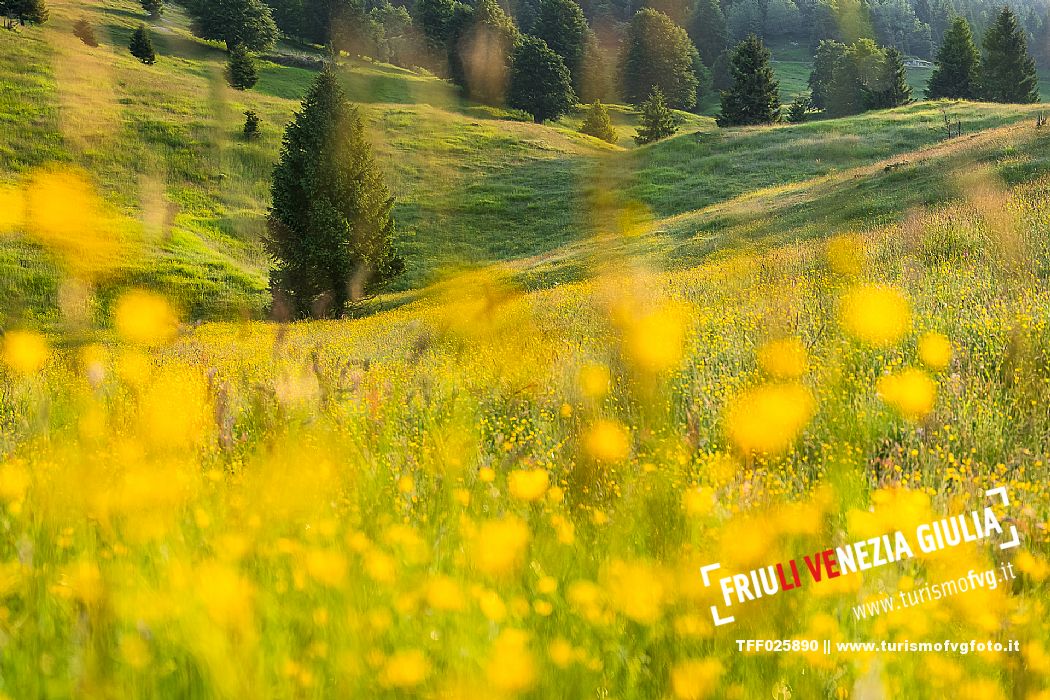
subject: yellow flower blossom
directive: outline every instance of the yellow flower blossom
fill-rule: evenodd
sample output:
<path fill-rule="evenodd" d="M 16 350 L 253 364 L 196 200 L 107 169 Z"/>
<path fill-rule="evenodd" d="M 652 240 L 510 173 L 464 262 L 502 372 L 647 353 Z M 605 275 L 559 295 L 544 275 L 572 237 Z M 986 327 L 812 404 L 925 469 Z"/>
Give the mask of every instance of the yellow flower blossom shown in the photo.
<path fill-rule="evenodd" d="M 726 413 L 726 422 L 728 434 L 734 445 L 744 453 L 775 453 L 787 450 L 810 421 L 814 411 L 814 400 L 812 394 L 800 384 L 767 384 L 746 391 L 736 397 L 730 404 Z"/>
<path fill-rule="evenodd" d="M 841 320 L 847 331 L 857 339 L 876 347 L 888 347 L 894 345 L 910 330 L 912 321 L 910 305 L 900 291 L 891 287 L 879 285 L 858 286 L 847 293 L 843 299 L 841 309 Z"/>
<path fill-rule="evenodd" d="M 934 409 L 936 397 L 936 385 L 930 377 L 920 370 L 909 368 L 897 373 L 881 377 L 877 383 L 877 390 L 880 397 L 904 417 L 910 420 L 920 420 Z"/>

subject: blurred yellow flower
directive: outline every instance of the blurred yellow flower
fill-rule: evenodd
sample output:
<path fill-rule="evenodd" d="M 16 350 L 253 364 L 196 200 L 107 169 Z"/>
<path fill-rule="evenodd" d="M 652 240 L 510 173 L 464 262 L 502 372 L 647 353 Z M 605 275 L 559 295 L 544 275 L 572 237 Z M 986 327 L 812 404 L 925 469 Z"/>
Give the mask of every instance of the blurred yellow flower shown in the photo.
<path fill-rule="evenodd" d="M 422 651 L 415 649 L 397 651 L 387 659 L 380 675 L 380 683 L 384 686 L 390 688 L 404 689 L 416 687 L 425 682 L 431 671 L 430 663 Z"/>
<path fill-rule="evenodd" d="M 510 573 L 521 565 L 530 537 L 530 533 L 527 524 L 516 516 L 511 515 L 499 520 L 490 520 L 483 522 L 479 528 L 474 545 L 474 562 L 478 569 L 489 575 L 498 576 Z"/>
<path fill-rule="evenodd" d="M 466 600 L 462 589 L 458 583 L 449 576 L 437 575 L 430 579 L 426 587 L 426 600 L 428 605 L 435 610 L 455 612 L 463 610 L 466 604 Z"/>
<path fill-rule="evenodd" d="M 602 398 L 609 392 L 611 380 L 610 372 L 606 366 L 598 364 L 589 364 L 582 367 L 579 372 L 579 381 L 581 389 L 584 395 L 590 398 L 595 399 Z"/>
<path fill-rule="evenodd" d="M 726 414 L 727 432 L 733 444 L 745 454 L 754 452 L 775 453 L 786 450 L 810 421 L 815 408 L 815 402 L 809 390 L 799 384 L 767 384 L 742 392 L 729 405 Z"/>
<path fill-rule="evenodd" d="M 683 494 L 683 506 L 687 515 L 691 517 L 702 517 L 711 513 L 715 505 L 715 494 L 713 489 L 709 487 L 693 487 L 686 490 Z"/>
<path fill-rule="evenodd" d="M 639 369 L 651 372 L 662 372 L 673 368 L 680 363 L 684 354 L 686 329 L 685 324 L 685 315 L 678 308 L 668 306 L 645 315 L 634 321 L 628 326 L 625 340 L 627 356 Z"/>
<path fill-rule="evenodd" d="M 508 476 L 508 485 L 510 494 L 516 499 L 528 502 L 536 501 L 546 493 L 549 485 L 549 473 L 543 469 L 533 470 L 513 470 Z"/>
<path fill-rule="evenodd" d="M 610 602 L 616 610 L 634 621 L 645 624 L 652 624 L 659 618 L 667 601 L 667 593 L 664 582 L 666 577 L 651 563 L 644 561 L 625 561 L 613 560 L 604 571 L 602 580 L 605 585 Z"/>
<path fill-rule="evenodd" d="M 950 364 L 953 354 L 952 343 L 945 335 L 935 332 L 927 332 L 919 339 L 918 348 L 919 356 L 923 364 L 928 368 L 935 371 L 943 370 Z"/>
<path fill-rule="evenodd" d="M 22 227 L 24 223 L 25 209 L 24 197 L 21 189 L 9 186 L 0 186 L 0 235 L 10 233 Z"/>
<path fill-rule="evenodd" d="M 888 347 L 899 341 L 911 328 L 911 312 L 909 303 L 898 289 L 881 285 L 865 285 L 854 288 L 844 296 L 841 308 L 841 319 L 844 327 L 851 335 L 864 342 L 877 347 Z"/>
<path fill-rule="evenodd" d="M 486 669 L 486 677 L 493 687 L 504 693 L 515 694 L 527 691 L 534 685 L 536 678 L 536 666 L 534 658 L 528 648 L 528 634 L 520 629 L 507 628 L 502 631 L 493 643 Z"/>
<path fill-rule="evenodd" d="M 779 379 L 796 379 L 800 377 L 807 371 L 808 359 L 808 354 L 801 340 L 794 338 L 786 338 L 771 341 L 763 345 L 758 351 L 758 361 L 760 366 L 767 374 Z"/>
<path fill-rule="evenodd" d="M 859 275 L 863 270 L 866 259 L 866 253 L 862 237 L 856 234 L 842 234 L 829 239 L 827 246 L 827 255 L 829 266 L 833 271 L 841 275 L 852 277 Z"/>
<path fill-rule="evenodd" d="M 307 552 L 305 559 L 305 565 L 308 575 L 320 584 L 330 587 L 338 587 L 344 582 L 348 567 L 346 557 L 338 551 L 327 549 L 315 549 Z"/>
<path fill-rule="evenodd" d="M 592 425 L 585 438 L 585 447 L 588 454 L 597 461 L 610 464 L 620 462 L 626 459 L 630 453 L 630 440 L 628 432 L 621 423 L 613 420 L 602 419 L 597 421 Z"/>
<path fill-rule="evenodd" d="M 716 687 L 723 672 L 722 664 L 717 659 L 691 659 L 677 663 L 671 670 L 671 683 L 675 697 L 681 700 L 703 700 L 710 697 Z"/>
<path fill-rule="evenodd" d="M 566 668 L 575 660 L 576 654 L 574 649 L 570 642 L 561 637 L 557 637 L 548 644 L 548 655 L 554 665 L 562 669 Z"/>
<path fill-rule="evenodd" d="M 4 363 L 15 373 L 27 376 L 40 372 L 49 357 L 50 351 L 48 344 L 43 335 L 30 331 L 9 331 L 3 335 L 3 355 Z"/>
<path fill-rule="evenodd" d="M 877 383 L 877 392 L 882 399 L 904 417 L 910 420 L 920 420 L 934 409 L 936 395 L 936 386 L 932 379 L 923 371 L 913 368 L 908 368 L 897 373 L 881 377 Z"/>
<path fill-rule="evenodd" d="M 135 290 L 126 293 L 117 301 L 114 311 L 115 326 L 120 336 L 126 341 L 148 346 L 154 346 L 166 343 L 174 338 L 178 330 L 178 319 L 168 303 L 163 297 L 146 291 Z"/>

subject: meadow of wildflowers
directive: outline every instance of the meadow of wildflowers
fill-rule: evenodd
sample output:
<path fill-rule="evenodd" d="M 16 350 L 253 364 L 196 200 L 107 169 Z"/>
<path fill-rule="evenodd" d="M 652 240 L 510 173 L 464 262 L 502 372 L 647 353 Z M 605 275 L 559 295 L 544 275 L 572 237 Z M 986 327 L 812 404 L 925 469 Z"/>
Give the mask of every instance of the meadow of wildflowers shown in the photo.
<path fill-rule="evenodd" d="M 178 302 L 141 288 L 113 299 L 109 330 L 92 326 L 90 283 L 120 239 L 67 252 L 63 235 L 91 210 L 89 194 L 75 210 L 46 204 L 49 191 L 79 186 L 54 175 L 5 193 L 13 211 L 50 213 L 21 224 L 68 262 L 62 323 L 48 331 L 13 327 L 3 335 L 0 416 L 0 694 L 7 697 L 141 697 L 756 698 L 760 697 L 1045 698 L 1050 680 L 1050 630 L 1046 625 L 1050 346 L 1048 178 L 912 218 L 905 224 L 757 253 L 732 254 L 688 270 L 661 273 L 632 258 L 595 258 L 591 280 L 526 294 L 499 268 L 483 268 L 450 279 L 413 304 L 348 322 L 183 324 Z M 708 611 L 721 594 L 703 585 L 699 567 L 716 560 L 735 573 L 978 507 L 987 488 L 1006 485 L 1022 545 L 1006 553 L 984 540 L 756 602 L 719 628 Z M 965 640 L 1019 640 L 1020 652 L 971 654 L 742 653 L 736 639 Z M 866 600 L 1008 562 L 1019 572 L 1013 582 L 858 621 L 852 608 Z"/>

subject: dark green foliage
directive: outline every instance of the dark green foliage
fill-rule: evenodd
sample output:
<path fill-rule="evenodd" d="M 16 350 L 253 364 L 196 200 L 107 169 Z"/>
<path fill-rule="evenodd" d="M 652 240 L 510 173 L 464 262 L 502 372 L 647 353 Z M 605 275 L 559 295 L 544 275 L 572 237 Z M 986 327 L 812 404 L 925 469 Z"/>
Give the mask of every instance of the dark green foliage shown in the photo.
<path fill-rule="evenodd" d="M 99 46 L 97 39 L 92 26 L 86 19 L 82 18 L 76 21 L 73 30 L 73 34 L 85 44 L 91 47 L 95 47 Z"/>
<path fill-rule="evenodd" d="M 238 44 L 229 52 L 226 71 L 227 79 L 231 87 L 241 90 L 251 89 L 258 81 L 258 77 L 255 58 L 243 45 Z"/>
<path fill-rule="evenodd" d="M 640 124 L 634 140 L 640 145 L 651 143 L 670 136 L 677 132 L 679 125 L 679 119 L 665 103 L 663 94 L 658 86 L 654 86 L 648 98 L 641 106 Z"/>
<path fill-rule="evenodd" d="M 797 95 L 787 109 L 787 113 L 786 117 L 788 122 L 795 123 L 801 123 L 805 121 L 811 105 L 811 101 L 809 95 Z"/>
<path fill-rule="evenodd" d="M 688 28 L 689 34 L 699 52 L 701 58 L 707 67 L 713 67 L 718 58 L 728 48 L 728 36 L 725 17 L 718 0 L 697 0 Z"/>
<path fill-rule="evenodd" d="M 764 124 L 775 122 L 780 116 L 779 83 L 775 78 L 770 63 L 771 53 L 755 35 L 751 35 L 735 48 L 730 60 L 730 74 L 733 81 L 732 86 L 721 94 L 721 112 L 716 119 L 719 126 L 730 126 Z"/>
<path fill-rule="evenodd" d="M 946 32 L 936 55 L 936 67 L 928 83 L 925 96 L 930 99 L 946 98 L 955 99 L 974 99 L 978 96 L 979 58 L 970 27 L 966 19 L 962 17 L 956 17 Z"/>
<path fill-rule="evenodd" d="M 44 0 L 0 0 L 0 16 L 16 20 L 23 25 L 30 23 L 41 24 L 49 20 L 49 11 Z"/>
<path fill-rule="evenodd" d="M 605 60 L 605 54 L 597 38 L 593 32 L 588 32 L 583 61 L 579 72 L 577 96 L 581 101 L 588 102 L 598 99 L 607 99 L 613 94 L 613 82 L 609 72 L 610 67 Z"/>
<path fill-rule="evenodd" d="M 433 56 L 441 56 L 443 61 L 448 48 L 451 37 L 452 22 L 455 11 L 455 0 L 417 0 L 411 12 L 413 24 L 422 37 L 427 48 Z"/>
<path fill-rule="evenodd" d="M 500 104 L 504 99 L 508 81 L 510 55 L 520 35 L 513 21 L 496 0 L 479 0 L 473 9 L 465 5 L 456 5 L 452 22 L 449 70 L 451 79 L 462 87 L 467 97 L 491 104 Z"/>
<path fill-rule="evenodd" d="M 870 109 L 881 109 L 898 107 L 908 104 L 911 100 L 911 88 L 907 82 L 906 70 L 901 52 L 894 47 L 888 47 L 883 50 L 880 60 L 879 74 L 874 84 L 868 92 L 866 106 Z"/>
<path fill-rule="evenodd" d="M 576 99 L 572 86 L 570 74 L 561 57 L 537 37 L 525 36 L 517 44 L 512 55 L 507 99 L 509 106 L 523 110 L 532 115 L 536 123 L 556 118 L 566 113 L 574 106 Z"/>
<path fill-rule="evenodd" d="M 1026 37 L 1015 16 L 1009 7 L 1004 6 L 993 24 L 986 33 L 983 42 L 983 55 L 981 63 L 981 97 L 988 101 L 1007 103 L 1031 103 L 1039 101 L 1035 63 L 1028 51 Z"/>
<path fill-rule="evenodd" d="M 582 88 L 582 68 L 589 36 L 589 28 L 581 7 L 573 0 L 540 0 L 538 15 L 530 33 L 546 42 L 547 46 L 562 58 L 571 75 L 574 89 L 578 91 Z"/>
<path fill-rule="evenodd" d="M 305 19 L 304 0 L 263 0 L 270 9 L 277 28 L 287 36 L 301 39 L 305 38 Z"/>
<path fill-rule="evenodd" d="M 148 13 L 150 17 L 155 19 L 162 16 L 164 9 L 164 0 L 140 0 L 141 5 L 146 12 Z"/>
<path fill-rule="evenodd" d="M 813 107 L 820 110 L 826 110 L 835 68 L 838 62 L 845 53 L 847 46 L 832 40 L 822 40 L 817 48 L 814 59 L 814 68 L 810 75 L 808 82 L 811 92 L 811 102 Z"/>
<path fill-rule="evenodd" d="M 131 55 L 137 58 L 143 63 L 149 65 L 154 64 L 156 60 L 156 55 L 152 46 L 150 34 L 148 29 L 144 24 L 140 24 L 131 37 L 129 48 Z"/>
<path fill-rule="evenodd" d="M 617 139 L 608 111 L 604 104 L 599 100 L 595 100 L 590 108 L 586 117 L 581 127 L 580 132 L 600 139 L 610 143 L 615 143 Z"/>
<path fill-rule="evenodd" d="M 696 103 L 699 82 L 694 69 L 697 51 L 684 29 L 673 23 L 668 16 L 653 9 L 643 9 L 634 16 L 627 31 L 623 55 L 622 80 L 623 96 L 630 103 L 639 104 L 651 94 L 654 87 L 658 87 L 670 106 L 679 109 L 691 109 Z"/>
<path fill-rule="evenodd" d="M 247 50 L 259 52 L 270 49 L 275 44 L 279 33 L 269 7 L 260 0 L 196 0 L 186 6 L 193 18 L 193 27 L 196 34 L 202 38 L 223 41 L 229 50 L 239 44 L 243 44 Z"/>
<path fill-rule="evenodd" d="M 243 129 L 243 136 L 245 140 L 251 140 L 258 137 L 260 124 L 260 119 L 255 111 L 251 110 L 247 110 L 245 113 L 245 117 L 246 117 Z"/>
<path fill-rule="evenodd" d="M 391 213 L 393 202 L 371 150 L 358 109 L 349 103 L 330 68 L 319 74 L 285 133 L 271 186 L 272 202 L 265 245 L 274 262 L 270 283 L 276 316 L 341 316 L 350 304 L 373 291 L 385 281 L 403 270 L 403 261 L 393 252 L 394 223 Z"/>

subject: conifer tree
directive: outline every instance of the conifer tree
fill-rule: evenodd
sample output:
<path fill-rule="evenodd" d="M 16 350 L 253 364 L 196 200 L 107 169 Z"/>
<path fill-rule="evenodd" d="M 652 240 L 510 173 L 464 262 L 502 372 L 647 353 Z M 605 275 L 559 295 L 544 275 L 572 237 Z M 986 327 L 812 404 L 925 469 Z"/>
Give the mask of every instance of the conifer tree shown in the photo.
<path fill-rule="evenodd" d="M 690 37 L 698 50 L 702 60 L 708 68 L 712 69 L 719 56 L 728 48 L 728 34 L 725 16 L 718 0 L 697 0 L 687 29 Z"/>
<path fill-rule="evenodd" d="M 984 53 L 981 63 L 981 95 L 984 100 L 1005 103 L 1030 103 L 1039 101 L 1038 80 L 1034 61 L 1028 51 L 1024 30 L 1009 7 L 1004 6 L 991 27 L 987 30 L 983 42 Z"/>
<path fill-rule="evenodd" d="M 231 87 L 240 90 L 245 90 L 253 88 L 258 80 L 258 76 L 255 58 L 242 44 L 237 44 L 229 53 L 227 63 L 227 80 Z"/>
<path fill-rule="evenodd" d="M 841 57 L 845 54 L 846 46 L 833 40 L 822 40 L 817 48 L 814 59 L 814 67 L 808 80 L 811 93 L 810 100 L 813 107 L 822 110 L 827 110 L 829 98 L 835 67 Z"/>
<path fill-rule="evenodd" d="M 49 11 L 44 0 L 0 0 L 0 15 L 11 20 L 16 20 L 23 26 L 29 23 L 36 24 L 41 24 L 49 20 Z"/>
<path fill-rule="evenodd" d="M 140 0 L 140 3 L 144 10 L 148 13 L 151 18 L 156 19 L 162 16 L 164 9 L 164 0 Z"/>
<path fill-rule="evenodd" d="M 903 106 L 911 101 L 911 88 L 907 81 L 906 70 L 901 52 L 894 47 L 888 47 L 883 50 L 879 68 L 879 74 L 870 92 L 867 107 L 874 109 L 882 109 Z"/>
<path fill-rule="evenodd" d="M 734 49 L 730 62 L 730 74 L 733 82 L 729 90 L 723 91 L 721 98 L 721 112 L 717 118 L 718 126 L 751 125 L 773 123 L 780 116 L 779 83 L 775 78 L 770 63 L 771 53 L 755 35 L 750 35 Z"/>
<path fill-rule="evenodd" d="M 133 34 L 129 45 L 130 53 L 144 64 L 151 65 L 155 63 L 156 59 L 156 55 L 153 48 L 149 31 L 144 24 L 140 24 Z"/>
<path fill-rule="evenodd" d="M 294 317 L 342 315 L 349 305 L 404 269 L 403 261 L 393 251 L 394 220 L 392 199 L 373 155 L 358 109 L 348 102 L 330 67 L 318 76 L 286 130 L 271 186 L 272 204 L 269 214 L 265 246 L 274 261 L 270 284 L 276 307 L 286 308 Z"/>
<path fill-rule="evenodd" d="M 654 86 L 649 97 L 641 106 L 640 124 L 634 140 L 640 145 L 651 143 L 670 136 L 677 132 L 679 124 L 678 116 L 665 104 L 663 93 L 658 86 Z"/>
<path fill-rule="evenodd" d="M 930 99 L 946 98 L 955 99 L 974 99 L 978 97 L 979 63 L 978 51 L 975 45 L 969 23 L 962 17 L 955 17 L 945 34 L 935 59 L 936 67 L 928 83 L 925 96 Z"/>
<path fill-rule="evenodd" d="M 536 123 L 556 118 L 568 112 L 575 103 L 576 99 L 571 83 L 571 76 L 561 57 L 541 39 L 527 35 L 518 42 L 512 55 L 507 101 L 509 106 L 523 110 L 532 115 Z"/>
<path fill-rule="evenodd" d="M 93 28 L 89 22 L 84 18 L 80 18 L 74 23 L 73 34 L 78 38 L 86 45 L 92 47 L 98 47 L 99 45 Z"/>
<path fill-rule="evenodd" d="M 492 104 L 500 104 L 505 96 L 509 74 L 510 55 L 520 35 L 512 19 L 502 8 L 496 0 L 479 0 L 474 8 L 463 4 L 455 4 L 455 13 L 451 22 L 450 39 L 449 72 L 453 81 L 462 87 L 468 97 Z"/>
<path fill-rule="evenodd" d="M 540 0 L 538 14 L 532 28 L 531 34 L 543 40 L 549 48 L 561 57 L 570 72 L 574 90 L 579 91 L 582 86 L 582 68 L 590 31 L 582 9 L 574 0 Z"/>
<path fill-rule="evenodd" d="M 243 129 L 243 136 L 245 140 L 251 140 L 257 138 L 259 134 L 260 124 L 260 119 L 257 113 L 253 110 L 248 110 L 244 113 L 246 118 Z"/>
<path fill-rule="evenodd" d="M 651 94 L 653 87 L 659 87 L 671 108 L 690 109 L 695 105 L 699 81 L 695 73 L 694 62 L 697 52 L 686 32 L 663 13 L 647 8 L 636 13 L 628 27 L 623 54 L 622 77 L 624 97 L 632 104 L 639 104 Z"/>
<path fill-rule="evenodd" d="M 581 127 L 580 132 L 600 139 L 610 143 L 615 143 L 617 139 L 607 108 L 597 98 L 591 106 L 585 119 Z"/>
<path fill-rule="evenodd" d="M 195 0 L 186 4 L 193 19 L 193 27 L 196 34 L 202 38 L 223 41 L 229 50 L 241 43 L 250 51 L 266 51 L 274 45 L 278 37 L 279 32 L 269 7 L 260 0 Z"/>

